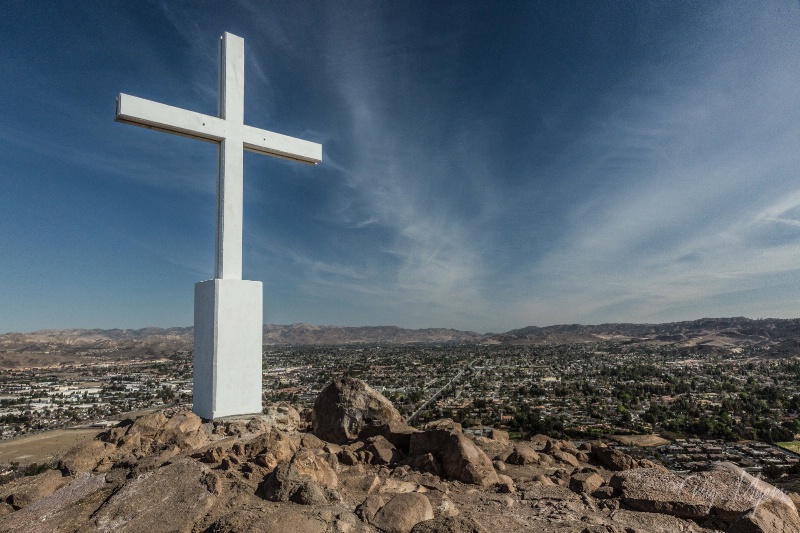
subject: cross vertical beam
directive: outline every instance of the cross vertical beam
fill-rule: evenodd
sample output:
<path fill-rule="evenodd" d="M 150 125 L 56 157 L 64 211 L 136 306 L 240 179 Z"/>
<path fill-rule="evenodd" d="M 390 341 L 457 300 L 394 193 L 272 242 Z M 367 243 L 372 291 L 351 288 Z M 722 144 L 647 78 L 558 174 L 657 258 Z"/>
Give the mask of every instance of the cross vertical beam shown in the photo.
<path fill-rule="evenodd" d="M 217 223 L 215 259 L 215 279 L 242 279 L 243 185 L 243 141 L 242 128 L 237 128 L 239 131 L 223 140 L 218 147 Z M 244 125 L 244 42 L 242 38 L 226 33 L 220 39 L 220 54 L 218 116 L 230 125 Z"/>

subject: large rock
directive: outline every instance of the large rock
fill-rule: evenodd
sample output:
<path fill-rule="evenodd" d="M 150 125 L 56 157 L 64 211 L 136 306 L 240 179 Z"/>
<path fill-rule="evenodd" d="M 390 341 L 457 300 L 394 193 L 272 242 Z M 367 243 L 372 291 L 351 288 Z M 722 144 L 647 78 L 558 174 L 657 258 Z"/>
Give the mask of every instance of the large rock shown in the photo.
<path fill-rule="evenodd" d="M 505 460 L 512 453 L 510 444 L 504 444 L 496 440 L 487 438 L 482 436 L 475 436 L 471 438 L 475 444 L 486 453 L 486 455 L 492 459 Z"/>
<path fill-rule="evenodd" d="M 412 433 L 418 432 L 418 430 L 410 426 L 401 420 L 391 420 L 387 422 L 383 421 L 376 421 L 365 426 L 359 434 L 358 439 L 364 441 L 372 437 L 381 436 L 393 444 L 394 446 L 405 454 L 409 453 L 410 437 Z"/>
<path fill-rule="evenodd" d="M 509 435 L 507 431 L 497 429 L 493 429 L 490 431 L 489 438 L 506 445 L 510 443 Z"/>
<path fill-rule="evenodd" d="M 79 530 L 119 486 L 119 483 L 108 482 L 106 475 L 81 474 L 75 478 L 65 478 L 70 482 L 51 494 L 0 520 L 0 533 L 73 533 Z"/>
<path fill-rule="evenodd" d="M 611 481 L 611 485 L 622 491 L 622 502 L 631 507 L 640 511 L 667 514 L 683 518 L 700 519 L 708 516 L 712 507 L 707 499 L 687 489 L 685 485 L 685 480 L 674 474 L 655 469 L 646 469 L 636 468 L 615 474 Z"/>
<path fill-rule="evenodd" d="M 91 524 L 84 530 L 126 532 L 155 531 L 185 531 L 204 516 L 216 499 L 214 487 L 219 483 L 216 477 L 207 467 L 189 458 L 184 458 L 174 463 L 141 475 L 129 481 L 105 503 L 93 517 Z"/>
<path fill-rule="evenodd" d="M 726 531 L 726 533 L 797 533 L 800 529 L 800 521 L 797 517 L 797 512 L 792 513 L 787 511 L 786 507 L 774 500 L 769 500 L 753 508 L 734 522 Z"/>
<path fill-rule="evenodd" d="M 176 446 L 183 451 L 196 449 L 208 444 L 208 437 L 202 428 L 202 419 L 197 415 L 189 411 L 184 411 L 176 414 L 169 419 L 157 432 L 153 438 L 155 447 L 164 448 L 170 446 Z M 135 422 L 132 430 L 137 426 Z"/>
<path fill-rule="evenodd" d="M 277 429 L 273 429 L 269 432 L 260 434 L 253 437 L 236 442 L 232 448 L 233 453 L 237 454 L 244 460 L 251 460 L 260 456 L 259 462 L 265 465 L 271 464 L 272 466 L 289 461 L 297 451 L 297 447 L 291 439 L 283 432 Z"/>
<path fill-rule="evenodd" d="M 621 491 L 621 501 L 633 508 L 643 511 L 667 514 L 683 518 L 700 519 L 713 517 L 722 522 L 731 525 L 729 532 L 779 532 L 800 531 L 800 517 L 791 499 L 773 486 L 755 478 L 731 463 L 717 463 L 712 470 L 692 475 L 685 478 L 654 468 L 639 468 L 617 473 L 610 483 Z"/>
<path fill-rule="evenodd" d="M 380 465 L 393 464 L 397 463 L 405 458 L 405 454 L 399 450 L 383 436 L 379 435 L 374 437 L 370 437 L 367 441 L 364 450 L 372 453 L 372 464 Z"/>
<path fill-rule="evenodd" d="M 153 439 L 160 430 L 164 427 L 168 420 L 166 416 L 160 412 L 156 412 L 142 416 L 135 420 L 133 424 L 128 428 L 127 435 L 138 435 L 145 439 Z"/>
<path fill-rule="evenodd" d="M 433 429 L 422 432 L 411 434 L 410 456 L 419 456 L 431 453 L 439 462 L 445 475 L 463 482 L 485 486 L 493 485 L 499 482 L 497 475 L 491 462 L 487 455 L 470 440 L 460 433 L 445 429 Z"/>
<path fill-rule="evenodd" d="M 689 476 L 686 480 L 686 488 L 694 493 L 702 495 L 708 499 L 712 509 L 711 513 L 727 524 L 738 523 L 737 529 L 744 531 L 761 531 L 757 529 L 746 530 L 745 524 L 762 527 L 771 524 L 765 531 L 800 531 L 800 518 L 793 502 L 788 496 L 773 486 L 752 476 L 732 463 L 718 463 L 709 471 Z"/>
<path fill-rule="evenodd" d="M 532 446 L 524 443 L 518 443 L 514 448 L 512 453 L 507 457 L 505 461 L 510 464 L 520 465 L 537 464 L 540 462 L 540 455 L 534 450 Z"/>
<path fill-rule="evenodd" d="M 272 405 L 267 407 L 261 417 L 268 426 L 274 427 L 283 431 L 295 431 L 299 429 L 303 426 L 299 413 L 296 409 L 288 405 Z"/>
<path fill-rule="evenodd" d="M 569 488 L 577 493 L 591 493 L 593 492 L 603 485 L 604 481 L 602 477 L 596 473 L 592 472 L 580 472 L 571 476 L 569 483 Z"/>
<path fill-rule="evenodd" d="M 333 489 L 337 487 L 338 483 L 338 479 L 336 474 L 332 467 L 322 457 L 318 456 L 311 450 L 304 448 L 300 448 L 292 458 L 291 463 L 300 475 L 305 475 L 312 479 L 321 486 Z"/>
<path fill-rule="evenodd" d="M 597 461 L 610 470 L 615 471 L 620 471 L 637 468 L 639 466 L 637 461 L 628 455 L 604 445 L 596 445 L 592 447 L 592 454 Z"/>
<path fill-rule="evenodd" d="M 395 496 L 386 503 L 374 516 L 372 524 L 386 533 L 409 533 L 416 524 L 423 521 L 434 519 L 433 510 L 429 500 L 423 494 L 415 493 L 402 493 Z"/>
<path fill-rule="evenodd" d="M 348 377 L 342 377 L 327 385 L 320 393 L 315 402 L 312 413 L 313 434 L 326 441 L 338 444 L 342 444 L 357 438 L 364 427 L 377 421 L 387 423 L 396 422 L 405 423 L 404 419 L 388 399 L 367 385 L 364 381 Z"/>
<path fill-rule="evenodd" d="M 38 475 L 20 478 L 4 485 L 0 485 L 0 500 L 5 502 L 17 509 L 27 506 L 42 498 L 48 496 L 69 482 L 71 478 L 62 476 L 61 472 L 57 470 L 49 470 Z"/>
<path fill-rule="evenodd" d="M 86 442 L 77 445 L 65 453 L 59 461 L 58 467 L 64 474 L 75 475 L 92 471 L 99 463 L 105 459 L 116 450 L 116 446 L 109 443 L 97 440 Z"/>
<path fill-rule="evenodd" d="M 294 464 L 280 464 L 269 474 L 268 474 L 258 489 L 258 494 L 269 501 L 280 502 L 291 502 L 303 505 L 321 505 L 327 503 L 327 498 L 325 492 L 311 477 L 299 473 Z"/>

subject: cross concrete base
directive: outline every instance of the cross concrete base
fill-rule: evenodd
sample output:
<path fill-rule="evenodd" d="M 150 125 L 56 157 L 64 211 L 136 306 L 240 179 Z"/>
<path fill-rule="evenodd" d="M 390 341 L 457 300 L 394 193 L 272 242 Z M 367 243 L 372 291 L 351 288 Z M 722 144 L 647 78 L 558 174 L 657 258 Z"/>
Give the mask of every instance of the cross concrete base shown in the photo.
<path fill-rule="evenodd" d="M 194 331 L 194 371 L 193 412 L 204 419 L 212 420 L 224 417 L 262 412 L 262 282 L 228 279 L 214 279 L 196 283 L 195 288 Z"/>

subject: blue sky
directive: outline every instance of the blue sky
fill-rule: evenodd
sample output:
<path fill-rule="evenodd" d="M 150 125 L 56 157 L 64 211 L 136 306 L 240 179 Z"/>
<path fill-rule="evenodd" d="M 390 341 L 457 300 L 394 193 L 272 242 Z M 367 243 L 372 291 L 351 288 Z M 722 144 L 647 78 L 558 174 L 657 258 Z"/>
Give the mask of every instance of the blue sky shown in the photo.
<path fill-rule="evenodd" d="M 484 332 L 558 323 L 661 322 L 713 316 L 798 317 L 800 306 L 800 2 L 787 2 L 491 2 L 31 1 L 8 0 L 0 25 L 0 331 L 191 325 L 193 283 L 213 277 L 216 161 L 215 145 L 113 122 L 115 96 L 122 92 L 205 113 L 216 113 L 218 38 L 226 30 L 246 39 L 245 123 L 323 144 L 323 164 L 314 167 L 249 153 L 245 154 L 244 278 L 264 281 L 265 322 L 460 328 Z"/>

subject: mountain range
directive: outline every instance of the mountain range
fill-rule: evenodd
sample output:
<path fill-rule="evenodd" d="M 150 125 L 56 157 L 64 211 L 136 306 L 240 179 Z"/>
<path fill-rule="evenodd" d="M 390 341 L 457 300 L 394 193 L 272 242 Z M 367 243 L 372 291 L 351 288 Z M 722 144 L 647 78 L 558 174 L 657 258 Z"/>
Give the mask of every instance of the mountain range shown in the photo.
<path fill-rule="evenodd" d="M 542 327 L 532 326 L 500 333 L 480 333 L 443 328 L 409 329 L 392 326 L 367 326 L 361 327 L 323 326 L 300 323 L 289 325 L 263 325 L 264 344 L 268 346 L 337 345 L 382 343 L 387 344 L 469 344 L 524 345 L 602 342 L 617 342 L 623 344 L 670 344 L 681 348 L 700 351 L 722 350 L 743 345 L 757 345 L 768 347 L 774 355 L 793 355 L 800 352 L 800 319 L 753 319 L 736 317 L 732 318 L 705 318 L 696 320 L 658 324 L 612 323 L 596 325 L 558 325 Z M 0 334 L 0 367 L 9 367 L 76 362 L 85 357 L 99 356 L 156 358 L 192 349 L 193 327 L 158 328 L 152 327 L 139 329 L 72 329 Z"/>

